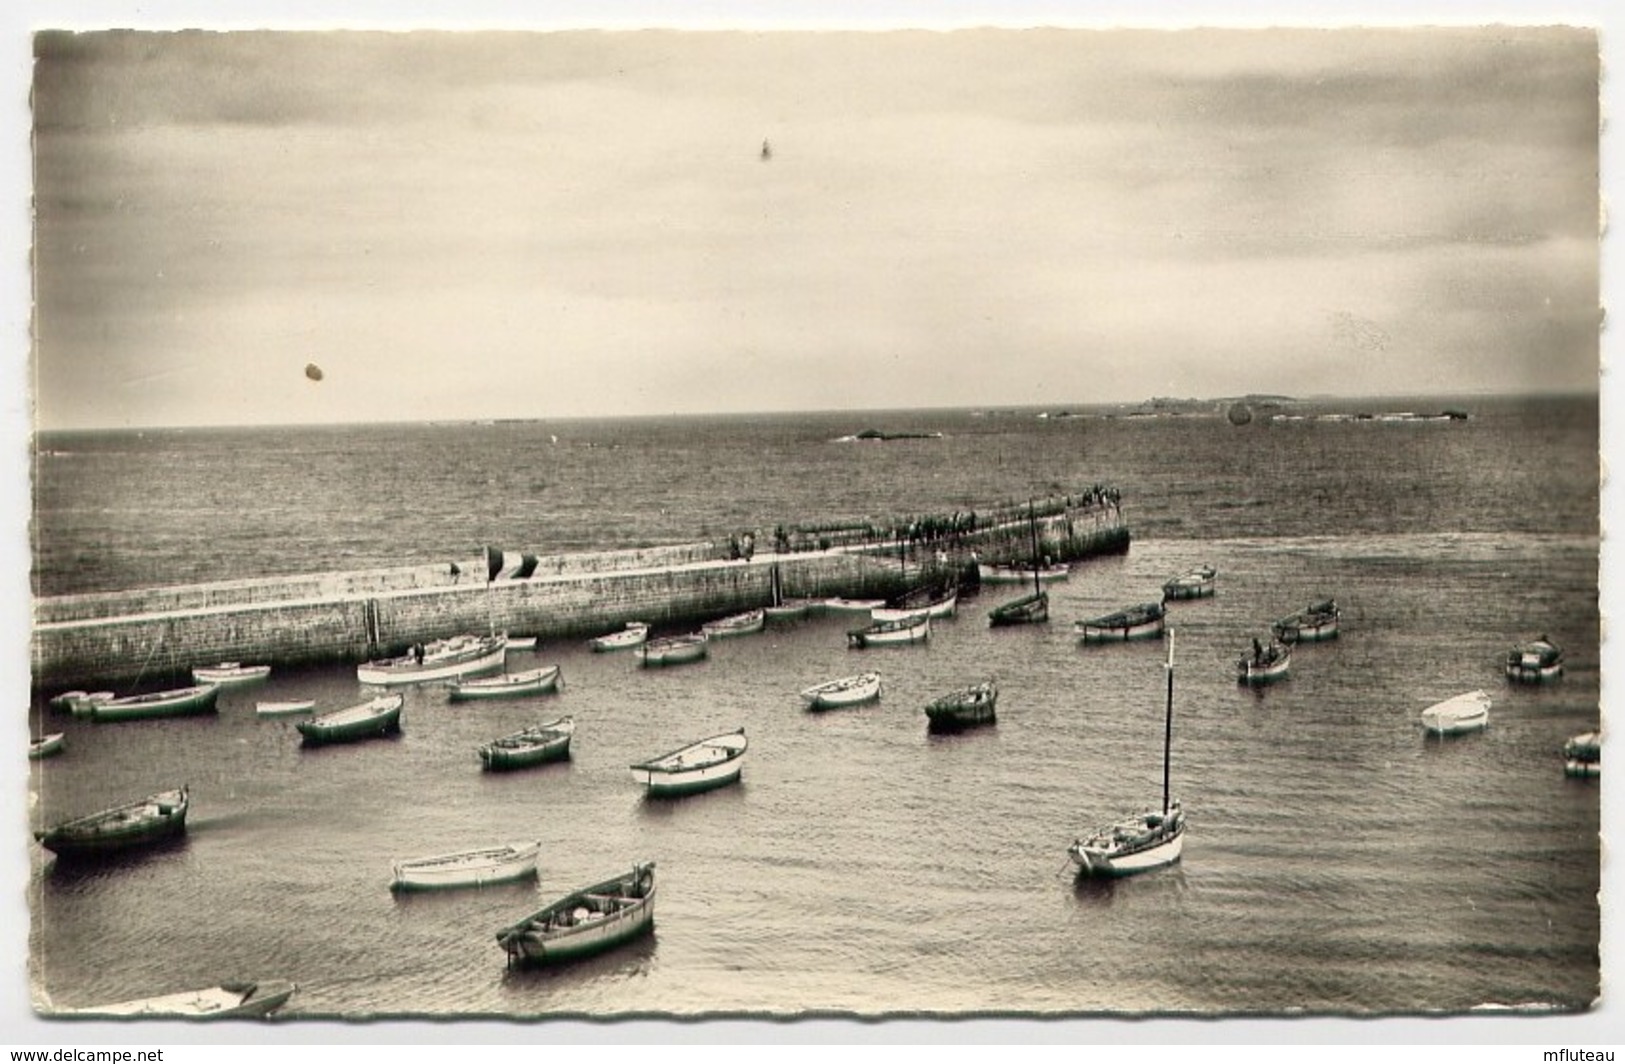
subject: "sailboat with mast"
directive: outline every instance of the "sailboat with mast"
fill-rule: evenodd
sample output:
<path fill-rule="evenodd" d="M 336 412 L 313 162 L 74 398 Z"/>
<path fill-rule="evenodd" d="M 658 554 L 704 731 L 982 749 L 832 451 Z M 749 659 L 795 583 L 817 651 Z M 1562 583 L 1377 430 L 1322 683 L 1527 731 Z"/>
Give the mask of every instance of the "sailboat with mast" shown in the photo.
<path fill-rule="evenodd" d="M 1167 682 L 1163 768 L 1163 796 L 1160 810 L 1148 810 L 1128 816 L 1099 828 L 1073 842 L 1067 852 L 1080 878 L 1121 877 L 1172 864 L 1180 859 L 1186 824 L 1180 802 L 1170 798 L 1170 761 L 1173 711 L 1174 665 L 1173 633 L 1170 629 L 1166 668 Z"/>
<path fill-rule="evenodd" d="M 1049 618 L 1049 594 L 1043 589 L 1040 576 L 1042 563 L 1040 555 L 1033 502 L 1029 500 L 1029 522 L 1032 541 L 1032 564 L 1033 592 L 1022 597 L 1000 605 L 989 611 L 989 625 L 995 627 L 1047 622 Z"/>

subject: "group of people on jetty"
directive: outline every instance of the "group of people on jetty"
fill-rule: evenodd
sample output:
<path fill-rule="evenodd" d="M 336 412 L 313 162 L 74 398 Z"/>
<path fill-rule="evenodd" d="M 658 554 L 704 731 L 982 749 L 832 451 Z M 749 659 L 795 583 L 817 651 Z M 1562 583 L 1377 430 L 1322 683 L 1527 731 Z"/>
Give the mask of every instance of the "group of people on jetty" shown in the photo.
<path fill-rule="evenodd" d="M 1121 495 L 1117 488 L 1097 483 L 1079 492 L 1048 496 L 1023 502 L 1007 502 L 980 512 L 972 510 L 914 516 L 886 526 L 867 521 L 814 524 L 778 525 L 773 534 L 774 550 L 779 553 L 825 550 L 838 546 L 870 546 L 905 543 L 912 547 L 958 546 L 962 538 L 988 529 L 1036 518 L 1067 516 L 1079 512 L 1090 514 L 1106 511 L 1119 515 Z M 749 559 L 754 548 L 754 533 L 747 532 L 729 537 L 729 559 Z"/>

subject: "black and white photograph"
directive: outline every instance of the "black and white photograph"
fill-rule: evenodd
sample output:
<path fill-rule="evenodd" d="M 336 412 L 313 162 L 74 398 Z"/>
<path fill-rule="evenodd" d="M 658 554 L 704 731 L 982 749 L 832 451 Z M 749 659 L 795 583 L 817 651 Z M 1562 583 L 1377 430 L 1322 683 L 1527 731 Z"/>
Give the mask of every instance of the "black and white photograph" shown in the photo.
<path fill-rule="evenodd" d="M 268 1041 L 302 1029 L 366 1041 L 404 1022 L 633 1021 L 1067 1021 L 1058 1038 L 1116 1021 L 1440 1020 L 1443 1039 L 1605 1040 L 1604 942 L 1602 31 L 1577 19 L 1394 24 L 1089 23 L 1050 16 L 949 22 L 447 22 L 40 21 L 28 28 L 27 394 L 17 398 L 28 462 L 15 597 L 27 602 L 28 746 L 14 849 L 30 1031 L 85 1042 L 211 1019 L 223 1040 Z"/>

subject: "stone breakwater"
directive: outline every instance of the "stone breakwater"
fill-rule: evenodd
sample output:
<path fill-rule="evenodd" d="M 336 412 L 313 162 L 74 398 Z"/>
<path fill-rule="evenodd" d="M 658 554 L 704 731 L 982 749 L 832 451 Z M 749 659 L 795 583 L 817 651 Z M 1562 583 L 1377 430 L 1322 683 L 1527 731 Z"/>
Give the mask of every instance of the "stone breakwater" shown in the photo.
<path fill-rule="evenodd" d="M 771 603 L 775 568 L 785 598 L 889 597 L 919 583 L 954 578 L 974 581 L 975 561 L 1024 560 L 1031 556 L 1034 526 L 1023 518 L 937 539 L 863 539 L 811 549 L 776 550 L 771 535 L 748 557 L 730 558 L 727 544 L 701 543 L 540 557 L 530 577 L 487 581 L 484 559 L 345 573 L 329 573 L 45 598 L 35 601 L 31 656 L 35 688 L 127 683 L 221 661 L 269 662 L 281 665 L 357 662 L 399 652 L 413 643 L 493 628 L 547 640 L 588 638 L 641 619 L 660 629 L 686 629 L 703 621 Z M 1063 561 L 1128 550 L 1130 534 L 1116 507 L 1098 505 L 1046 514 L 1035 521 L 1040 552 Z"/>

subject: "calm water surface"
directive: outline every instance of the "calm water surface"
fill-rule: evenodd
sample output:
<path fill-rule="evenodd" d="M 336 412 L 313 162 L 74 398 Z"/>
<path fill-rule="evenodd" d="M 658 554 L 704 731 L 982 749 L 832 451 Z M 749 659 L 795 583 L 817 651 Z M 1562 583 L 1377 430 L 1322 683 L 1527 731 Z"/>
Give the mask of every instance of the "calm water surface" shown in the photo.
<path fill-rule="evenodd" d="M 884 428 L 944 432 L 942 440 L 833 443 L 879 415 L 58 436 L 40 441 L 36 583 L 46 593 L 470 557 L 487 541 L 538 551 L 678 540 L 779 523 L 944 512 L 1103 482 L 1118 487 L 1136 539 L 1128 555 L 1086 562 L 1053 591 L 1049 626 L 990 630 L 985 611 L 1015 593 L 988 587 L 919 647 L 850 651 L 837 617 L 720 642 L 702 665 L 642 672 L 632 658 L 556 643 L 509 663 L 561 662 L 567 689 L 531 700 L 453 705 L 439 686 L 409 690 L 401 736 L 344 747 L 303 750 L 289 720 L 257 720 L 254 701 L 304 694 L 332 707 L 360 697 L 352 667 L 276 671 L 268 683 L 223 694 L 218 717 L 94 726 L 34 708 L 35 724 L 68 731 L 68 752 L 30 767 L 32 825 L 186 781 L 194 794 L 187 838 L 166 850 L 81 869 L 32 847 L 30 962 L 37 989 L 63 1008 L 244 977 L 296 979 L 293 1017 L 858 1013 L 1412 1013 L 1531 1002 L 1584 1010 L 1599 994 L 1600 788 L 1562 775 L 1562 740 L 1599 724 L 1596 404 L 1590 401 L 1474 404 L 1469 422 L 1226 424 L 1221 418 L 1055 419 L 948 412 L 886 415 Z M 1219 568 L 1218 596 L 1170 606 L 1177 647 L 1173 783 L 1191 822 L 1180 866 L 1107 885 L 1076 884 L 1065 869 L 1067 844 L 1095 823 L 1160 800 L 1164 645 L 1079 646 L 1070 622 L 1157 597 L 1161 581 L 1199 562 Z M 567 890 L 651 858 L 660 866 L 656 933 L 638 943 L 561 971 L 509 972 L 493 932 Z M 544 841 L 539 882 L 399 898 L 387 889 L 392 860 L 528 837 Z M 691 739 L 743 725 L 752 739 L 742 785 L 678 801 L 645 800 L 626 766 Z M 1298 649 L 1290 679 L 1260 692 L 1236 686 L 1231 662 L 1272 619 L 1330 594 L 1344 606 L 1342 638 Z M 482 774 L 473 748 L 489 738 L 567 712 L 579 723 L 570 762 L 519 774 Z M 924 703 L 985 674 L 1001 681 L 998 724 L 949 738 L 926 733 Z M 1423 738 L 1417 716 L 1429 703 L 1480 686 L 1495 696 L 1488 732 L 1444 742 Z M 1544 631 L 1567 649 L 1568 673 L 1548 687 L 1510 687 L 1498 671 L 1506 648 Z M 800 688 L 871 667 L 887 681 L 879 704 L 814 714 L 800 708 Z"/>

